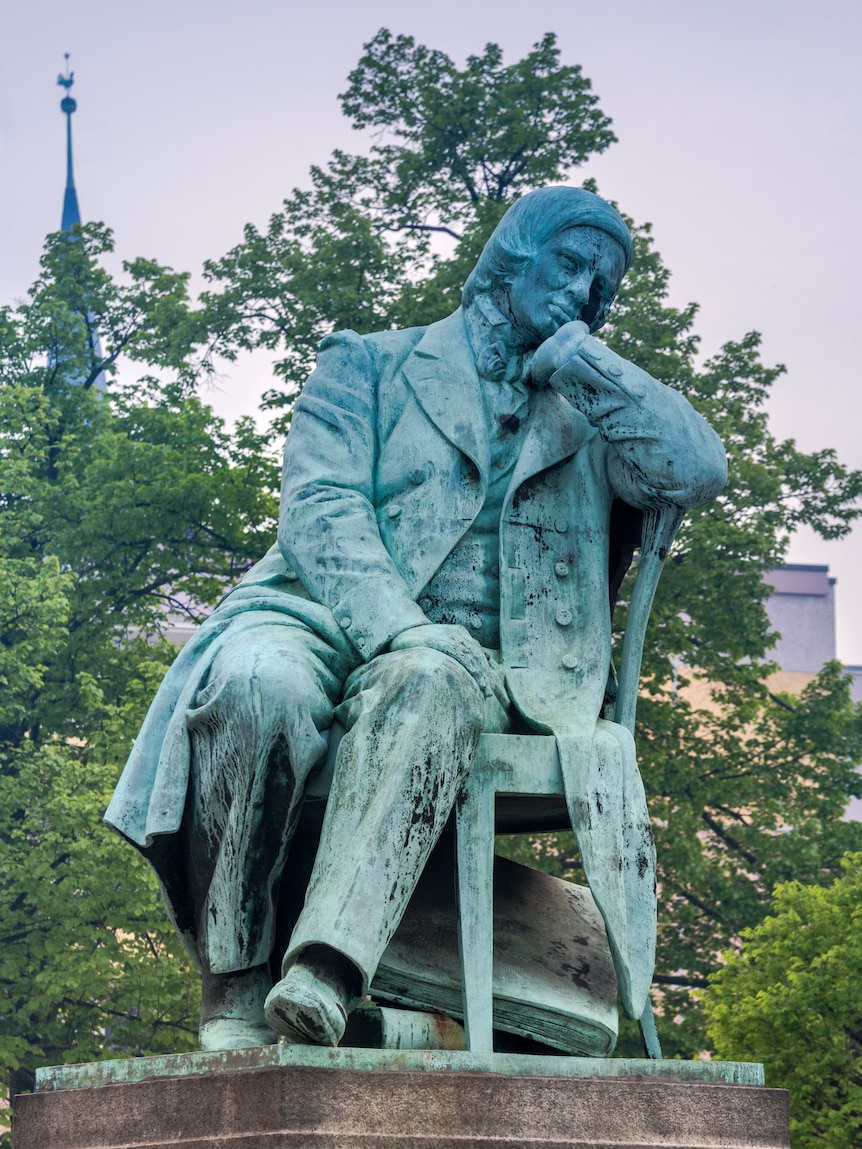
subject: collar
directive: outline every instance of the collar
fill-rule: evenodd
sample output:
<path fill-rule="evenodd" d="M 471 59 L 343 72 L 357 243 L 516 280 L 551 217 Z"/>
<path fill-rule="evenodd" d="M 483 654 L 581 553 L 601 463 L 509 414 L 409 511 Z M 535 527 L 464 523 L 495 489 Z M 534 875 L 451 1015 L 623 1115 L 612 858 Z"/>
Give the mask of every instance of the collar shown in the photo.
<path fill-rule="evenodd" d="M 529 371 L 534 352 L 530 350 L 524 353 L 516 346 L 511 322 L 497 306 L 489 294 L 479 294 L 464 311 L 468 339 L 475 358 L 480 378 L 498 383 L 507 382 L 518 388 L 529 382 Z"/>

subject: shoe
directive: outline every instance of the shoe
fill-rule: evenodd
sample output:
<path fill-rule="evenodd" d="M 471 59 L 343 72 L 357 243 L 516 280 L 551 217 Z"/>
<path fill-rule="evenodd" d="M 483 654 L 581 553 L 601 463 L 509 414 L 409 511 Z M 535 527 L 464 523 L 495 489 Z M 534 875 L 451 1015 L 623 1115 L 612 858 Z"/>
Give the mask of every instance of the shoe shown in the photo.
<path fill-rule="evenodd" d="M 199 1033 L 200 1049 L 205 1052 L 250 1048 L 274 1044 L 278 1035 L 267 1025 L 263 1011 L 263 1003 L 272 983 L 267 967 L 260 966 L 224 974 L 213 974 L 204 969 L 202 973 L 202 1003 Z"/>
<path fill-rule="evenodd" d="M 265 1024 L 257 1024 L 238 1018 L 220 1018 L 216 1017 L 202 1023 L 199 1030 L 199 1039 L 200 1049 L 205 1052 L 210 1052 L 251 1048 L 275 1044 L 277 1040 L 277 1034 Z"/>
<path fill-rule="evenodd" d="M 273 987 L 266 999 L 264 1010 L 266 1020 L 273 1029 L 287 1038 L 289 1043 L 336 1047 L 339 1043 L 346 1027 L 348 1004 L 337 988 L 319 976 L 315 971 L 300 962 L 289 969 L 285 976 Z"/>

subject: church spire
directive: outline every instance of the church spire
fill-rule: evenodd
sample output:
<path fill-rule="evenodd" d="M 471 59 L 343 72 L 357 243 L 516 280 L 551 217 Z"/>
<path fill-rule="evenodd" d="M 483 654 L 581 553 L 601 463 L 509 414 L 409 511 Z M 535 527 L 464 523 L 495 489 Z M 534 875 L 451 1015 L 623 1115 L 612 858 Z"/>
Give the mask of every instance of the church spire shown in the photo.
<path fill-rule="evenodd" d="M 61 111 L 66 115 L 67 137 L 67 176 L 64 196 L 61 232 L 70 232 L 75 225 L 80 225 L 81 219 L 74 181 L 71 118 L 77 107 L 76 100 L 69 94 L 74 82 L 74 74 L 69 67 L 69 53 L 65 53 L 66 75 L 60 74 L 56 82 L 66 90 L 60 105 Z M 103 359 L 102 347 L 94 316 L 88 313 L 87 320 L 91 358 L 94 364 Z M 92 383 L 93 390 L 100 392 L 107 390 L 107 381 L 104 371 L 100 370 Z M 80 379 L 71 378 L 70 383 L 80 383 Z"/>
<path fill-rule="evenodd" d="M 57 83 L 67 91 L 60 104 L 61 110 L 66 116 L 67 134 L 67 177 L 64 198 L 61 231 L 70 231 L 75 224 L 80 224 L 81 220 L 74 181 L 71 118 L 77 107 L 77 102 L 68 94 L 74 82 L 74 74 L 69 68 L 69 53 L 65 53 L 66 75 L 59 74 Z"/>

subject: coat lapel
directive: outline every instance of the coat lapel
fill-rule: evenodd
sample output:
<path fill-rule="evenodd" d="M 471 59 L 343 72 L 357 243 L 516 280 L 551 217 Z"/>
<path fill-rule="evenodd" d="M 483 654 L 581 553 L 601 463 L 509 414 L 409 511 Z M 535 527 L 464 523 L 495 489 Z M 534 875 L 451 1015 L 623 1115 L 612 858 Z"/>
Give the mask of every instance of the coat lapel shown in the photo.
<path fill-rule="evenodd" d="M 414 395 L 427 416 L 449 441 L 477 465 L 484 490 L 487 484 L 489 467 L 489 446 L 487 425 L 478 374 L 468 339 L 461 309 L 444 320 L 430 326 L 416 347 L 403 364 L 402 371 Z"/>
<path fill-rule="evenodd" d="M 575 408 L 558 392 L 549 386 L 537 393 L 534 403 L 526 438 L 513 474 L 508 494 L 509 498 L 528 479 L 539 472 L 575 454 L 580 448 L 598 433 L 582 413 Z"/>
<path fill-rule="evenodd" d="M 405 378 L 426 415 L 448 440 L 476 464 L 485 488 L 489 467 L 489 434 L 476 364 L 468 340 L 461 309 L 430 327 L 402 366 Z M 575 408 L 555 389 L 548 386 L 536 394 L 527 435 L 513 475 L 510 493 L 533 475 L 573 455 L 597 433 L 582 413 Z"/>

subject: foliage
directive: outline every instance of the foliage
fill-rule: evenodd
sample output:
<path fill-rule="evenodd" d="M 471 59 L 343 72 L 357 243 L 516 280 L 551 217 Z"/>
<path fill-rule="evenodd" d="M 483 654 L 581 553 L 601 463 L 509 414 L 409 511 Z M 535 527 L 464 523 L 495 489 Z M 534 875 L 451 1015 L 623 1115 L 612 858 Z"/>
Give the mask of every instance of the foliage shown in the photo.
<path fill-rule="evenodd" d="M 470 56 L 461 71 L 446 54 L 416 44 L 413 38 L 381 29 L 368 44 L 341 97 L 342 108 L 355 129 L 371 129 L 380 135 L 367 157 L 337 157 L 332 177 L 340 182 L 345 173 L 361 178 L 375 193 L 374 208 L 390 229 L 421 234 L 440 229 L 459 241 L 481 201 L 504 201 L 538 185 L 551 183 L 616 140 L 579 66 L 562 66 L 554 34 L 546 34 L 521 61 L 504 67 L 500 46 L 489 42 L 482 55 Z"/>
<path fill-rule="evenodd" d="M 489 44 L 460 71 L 449 57 L 383 29 L 368 43 L 340 101 L 355 129 L 372 129 L 376 141 L 365 156 L 335 151 L 328 166 L 311 168 L 311 190 L 294 190 L 263 233 L 249 224 L 242 242 L 223 258 L 206 263 L 205 273 L 214 288 L 202 300 L 213 348 L 231 359 L 238 349 L 264 348 L 278 353 L 273 369 L 285 387 L 268 392 L 266 405 L 283 411 L 276 428 L 284 429 L 322 337 L 332 329 L 349 328 L 362 332 L 433 321 L 456 307 L 466 273 L 512 196 L 539 184 L 560 181 L 591 154 L 604 151 L 615 138 L 579 66 L 562 66 L 554 35 L 548 34 L 521 60 L 505 67 L 499 45 Z M 454 259 L 446 258 L 428 242 L 441 234 L 460 243 Z"/>
<path fill-rule="evenodd" d="M 294 190 L 263 234 L 250 224 L 245 227 L 243 242 L 222 258 L 205 263 L 204 276 L 214 287 L 202 296 L 213 345 L 227 360 L 234 361 L 239 351 L 260 348 L 281 353 L 274 363 L 275 376 L 287 387 L 267 393 L 266 406 L 281 408 L 291 405 L 313 365 L 318 345 L 330 329 L 347 328 L 370 332 L 387 324 L 406 265 L 403 255 L 392 249 L 368 215 L 322 187 L 320 173 L 312 173 L 313 191 Z M 280 429 L 289 424 L 289 410 Z"/>
<path fill-rule="evenodd" d="M 798 1149 L 851 1149 L 862 1140 L 862 1006 L 858 997 L 862 975 L 862 854 L 854 853 L 843 859 L 843 875 L 826 888 L 790 880 L 776 887 L 771 912 L 761 924 L 744 932 L 742 949 L 725 955 L 727 964 L 714 977 L 703 998 L 716 1053 L 723 1058 L 764 1062 L 767 1086 L 789 1089 L 792 1143 Z"/>
<path fill-rule="evenodd" d="M 121 282 L 102 270 L 112 242 L 107 229 L 90 225 L 48 239 L 39 278 L 22 304 L 0 311 L 0 844 L 0 977 L 5 1005 L 0 1010 L 0 1058 L 13 1092 L 32 1085 L 32 1068 L 41 1063 L 189 1048 L 196 1030 L 196 982 L 167 922 L 153 879 L 142 859 L 101 825 L 101 815 L 153 692 L 175 650 L 159 637 L 172 622 L 198 618 L 265 548 L 275 526 L 277 465 L 249 419 L 231 433 L 190 392 L 207 352 L 197 314 L 186 299 L 185 278 L 146 260 L 128 264 Z M 100 394 L 96 381 L 113 375 L 120 358 L 159 373 Z"/>
<path fill-rule="evenodd" d="M 0 981 L 5 999 L 0 1022 L 0 1059 L 13 1094 L 33 1087 L 32 1070 L 39 1065 L 192 1049 L 196 1039 L 199 984 L 163 911 L 154 880 L 144 860 L 100 823 L 120 765 L 165 667 L 166 653 L 155 659 L 146 649 L 136 652 L 138 679 L 131 682 L 122 705 L 108 706 L 94 679 L 81 675 L 78 684 L 88 704 L 79 721 L 89 729 L 89 739 L 70 743 L 57 739 L 0 746 L 0 829 L 4 859 L 0 888 L 3 909 L 0 921 Z"/>

